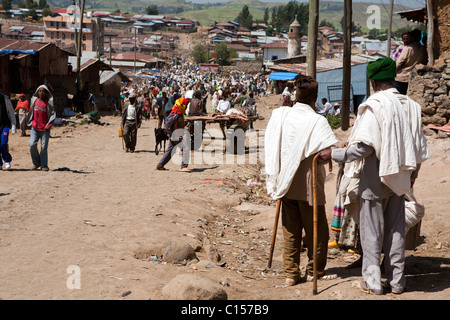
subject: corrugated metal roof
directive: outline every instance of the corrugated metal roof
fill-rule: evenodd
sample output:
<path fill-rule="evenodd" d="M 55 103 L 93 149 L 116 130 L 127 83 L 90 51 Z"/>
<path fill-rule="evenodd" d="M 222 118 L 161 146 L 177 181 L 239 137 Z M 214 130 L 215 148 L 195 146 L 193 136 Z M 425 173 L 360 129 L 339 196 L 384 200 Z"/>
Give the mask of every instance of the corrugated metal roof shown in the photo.
<path fill-rule="evenodd" d="M 51 44 L 49 43 L 44 43 L 31 41 L 21 40 L 8 39 L 4 38 L 0 38 L 0 50 L 33 50 L 37 52 L 41 50 L 47 46 Z M 23 58 L 27 54 L 20 54 L 15 57 L 18 59 Z"/>
<path fill-rule="evenodd" d="M 316 65 L 316 72 L 318 73 L 331 70 L 343 68 L 343 58 L 335 58 L 329 59 L 317 60 Z M 307 63 L 302 63 L 298 64 L 281 64 L 277 65 L 269 66 L 270 69 L 278 71 L 282 71 L 293 72 L 297 73 L 306 74 L 307 67 Z M 351 57 L 351 65 L 355 65 L 362 64 L 375 60 L 376 58 L 365 56 L 361 56 L 355 55 Z"/>

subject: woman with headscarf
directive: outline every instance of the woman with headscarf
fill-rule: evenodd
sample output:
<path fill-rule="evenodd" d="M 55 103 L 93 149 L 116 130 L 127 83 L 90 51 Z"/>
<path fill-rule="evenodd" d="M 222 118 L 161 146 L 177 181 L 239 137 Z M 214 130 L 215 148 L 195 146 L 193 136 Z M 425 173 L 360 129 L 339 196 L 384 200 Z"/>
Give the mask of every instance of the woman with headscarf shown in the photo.
<path fill-rule="evenodd" d="M 170 161 L 172 157 L 175 152 L 177 146 L 181 148 L 182 152 L 182 156 L 181 169 L 178 171 L 185 172 L 192 172 L 188 169 L 189 153 L 189 145 L 184 141 L 185 131 L 185 123 L 184 116 L 186 112 L 186 108 L 190 101 L 190 99 L 183 97 L 177 99 L 173 107 L 171 112 L 167 118 L 165 124 L 165 128 L 167 132 L 169 139 L 169 145 L 162 158 L 156 166 L 156 170 L 166 170 L 165 165 Z"/>

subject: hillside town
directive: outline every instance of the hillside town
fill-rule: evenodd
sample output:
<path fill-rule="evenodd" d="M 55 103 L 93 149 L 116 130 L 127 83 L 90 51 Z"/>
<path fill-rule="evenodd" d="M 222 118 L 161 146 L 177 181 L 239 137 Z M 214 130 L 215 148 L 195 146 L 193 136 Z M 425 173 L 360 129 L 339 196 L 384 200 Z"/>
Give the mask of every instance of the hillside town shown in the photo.
<path fill-rule="evenodd" d="M 72 8 L 10 9 L 0 10 L 0 266 L 0 300 L 180 300 L 165 315 L 198 315 L 205 310 L 185 302 L 199 300 L 261 301 L 256 316 L 294 311 L 296 300 L 447 300 L 449 296 L 448 218 L 444 209 L 449 202 L 450 98 L 450 6 L 446 0 L 431 0 L 423 7 L 395 12 L 398 17 L 415 25 L 388 39 L 354 31 L 344 15 L 342 31 L 325 22 L 307 34 L 303 18 L 296 14 L 278 31 L 268 20 L 243 23 L 241 16 L 205 25 L 196 20 L 161 14 L 140 14 Z"/>

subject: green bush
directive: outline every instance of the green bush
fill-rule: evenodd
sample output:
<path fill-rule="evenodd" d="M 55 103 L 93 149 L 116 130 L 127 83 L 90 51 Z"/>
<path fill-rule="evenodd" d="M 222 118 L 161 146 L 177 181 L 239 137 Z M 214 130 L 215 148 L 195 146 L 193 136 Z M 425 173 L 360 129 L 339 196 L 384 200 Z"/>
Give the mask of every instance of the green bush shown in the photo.
<path fill-rule="evenodd" d="M 337 129 L 341 127 L 341 115 L 338 115 L 334 116 L 330 114 L 329 113 L 326 117 L 327 120 L 329 124 L 332 129 Z"/>

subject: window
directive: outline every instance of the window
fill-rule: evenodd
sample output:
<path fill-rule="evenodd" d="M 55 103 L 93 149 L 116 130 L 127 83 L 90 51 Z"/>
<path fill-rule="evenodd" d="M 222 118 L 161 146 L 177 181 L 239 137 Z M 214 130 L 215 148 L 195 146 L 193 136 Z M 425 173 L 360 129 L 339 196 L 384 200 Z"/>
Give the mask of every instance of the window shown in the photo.
<path fill-rule="evenodd" d="M 72 33 L 71 36 L 71 40 L 74 40 L 74 33 Z"/>
<path fill-rule="evenodd" d="M 55 22 L 53 21 L 51 21 L 50 24 L 51 27 L 54 27 L 55 26 Z"/>
<path fill-rule="evenodd" d="M 59 32 L 56 33 L 56 38 L 59 39 Z"/>
<path fill-rule="evenodd" d="M 278 58 L 278 56 L 275 56 L 275 55 L 271 57 L 271 60 L 277 60 Z"/>
<path fill-rule="evenodd" d="M 66 22 L 62 22 L 61 25 L 62 23 L 62 28 L 66 28 Z"/>
<path fill-rule="evenodd" d="M 83 41 L 86 41 L 86 34 L 83 34 Z"/>
<path fill-rule="evenodd" d="M 52 40 L 53 38 L 54 40 L 54 33 L 52 31 L 50 36 Z"/>
<path fill-rule="evenodd" d="M 62 33 L 62 38 L 64 41 L 66 37 L 65 33 Z"/>
<path fill-rule="evenodd" d="M 85 51 L 86 49 L 86 45 L 84 44 L 82 44 L 82 50 Z"/>

